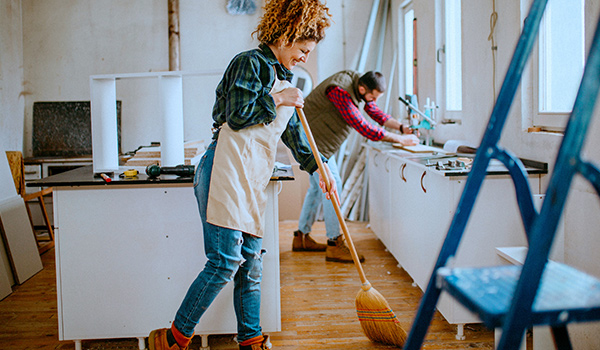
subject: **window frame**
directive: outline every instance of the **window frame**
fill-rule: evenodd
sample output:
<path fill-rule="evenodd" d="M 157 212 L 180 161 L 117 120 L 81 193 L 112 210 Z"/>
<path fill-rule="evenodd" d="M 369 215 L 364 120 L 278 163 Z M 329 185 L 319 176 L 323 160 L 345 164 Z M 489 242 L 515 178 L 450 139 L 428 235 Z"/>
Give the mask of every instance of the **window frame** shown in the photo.
<path fill-rule="evenodd" d="M 545 59 L 545 57 L 540 57 L 543 43 L 545 39 L 546 30 L 550 29 L 550 24 L 545 20 L 546 14 L 552 11 L 551 6 L 551 0 L 549 0 L 540 26 L 538 36 L 531 55 L 531 88 L 532 90 L 530 127 L 539 128 L 544 131 L 563 132 L 571 111 L 555 112 L 550 112 L 540 111 L 540 89 L 544 89 L 545 87 L 540 86 L 540 70 L 541 68 L 540 61 Z M 585 39 L 586 35 L 585 6 L 585 0 L 581 0 L 581 24 L 583 33 L 582 44 L 582 50 L 583 60 L 585 60 Z M 531 6 L 531 0 L 525 0 L 527 6 Z"/>
<path fill-rule="evenodd" d="M 439 87 L 436 92 L 439 107 L 440 106 L 439 112 L 443 121 L 444 120 L 461 121 L 464 109 L 463 80 L 463 64 L 462 45 L 463 41 L 462 24 L 462 0 L 458 0 L 460 9 L 459 14 L 459 25 L 456 27 L 460 30 L 458 34 L 460 47 L 456 51 L 460 57 L 458 58 L 460 65 L 460 72 L 459 74 L 460 86 L 457 91 L 460 91 L 460 109 L 448 109 L 448 83 L 447 64 L 448 60 L 447 25 L 447 13 L 446 4 L 447 0 L 439 0 L 440 13 L 438 22 L 439 24 L 439 40 L 440 42 L 436 51 L 436 62 L 440 65 L 438 70 L 440 78 L 439 81 Z"/>
<path fill-rule="evenodd" d="M 401 18 L 400 35 L 398 36 L 402 38 L 402 45 L 399 46 L 401 50 L 400 54 L 403 59 L 403 69 L 400 70 L 403 76 L 401 77 L 402 85 L 402 89 L 405 96 L 407 93 L 414 94 L 414 76 L 413 72 L 414 62 L 414 45 L 413 41 L 414 31 L 411 29 L 410 41 L 408 40 L 406 30 L 407 26 L 412 27 L 415 19 L 413 1 L 409 0 L 401 4 L 399 14 Z M 410 24 L 406 22 L 406 16 L 411 10 L 413 13 L 413 19 Z M 407 84 L 410 78 L 410 86 Z M 410 60 L 407 59 L 410 53 Z M 406 46 L 410 43 L 410 47 Z"/>

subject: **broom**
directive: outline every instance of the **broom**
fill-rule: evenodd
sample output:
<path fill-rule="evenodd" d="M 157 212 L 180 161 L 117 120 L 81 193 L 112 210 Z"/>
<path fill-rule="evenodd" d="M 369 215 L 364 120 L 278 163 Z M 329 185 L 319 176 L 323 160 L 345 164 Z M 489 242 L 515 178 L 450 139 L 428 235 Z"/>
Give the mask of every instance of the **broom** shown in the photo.
<path fill-rule="evenodd" d="M 360 263 L 357 253 L 340 209 L 339 199 L 337 195 L 330 197 L 345 238 L 347 242 L 354 262 L 361 280 L 362 284 L 356 298 L 356 303 L 357 315 L 364 333 L 372 341 L 399 346 L 403 346 L 407 338 L 407 334 L 401 327 L 398 320 L 385 299 L 370 283 L 367 279 Z M 305 115 L 301 108 L 296 108 L 309 142 L 312 152 L 317 163 L 321 178 L 325 181 L 328 192 L 331 187 L 316 145 Z"/>

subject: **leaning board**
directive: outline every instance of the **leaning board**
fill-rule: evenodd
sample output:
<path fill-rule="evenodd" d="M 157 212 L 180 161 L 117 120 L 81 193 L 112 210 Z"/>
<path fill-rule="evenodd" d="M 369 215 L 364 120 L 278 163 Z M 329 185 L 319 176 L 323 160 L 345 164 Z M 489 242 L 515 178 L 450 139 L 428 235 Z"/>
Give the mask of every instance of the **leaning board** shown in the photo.
<path fill-rule="evenodd" d="M 0 222 L 4 233 L 9 255 L 14 271 L 16 279 L 19 285 L 43 269 L 43 267 L 35 239 L 22 196 L 16 195 L 14 197 L 3 200 L 0 200 Z"/>
<path fill-rule="evenodd" d="M 0 248 L 0 258 L 4 267 L 0 269 L 0 275 L 6 273 L 5 277 L 11 282 L 21 283 L 29 278 L 42 269 L 42 265 L 34 235 L 31 226 L 23 198 L 17 194 L 11 171 L 5 153 L 4 149 L 0 148 L 0 233 L 2 236 L 3 244 Z M 9 274 L 14 274 L 14 280 L 12 280 Z M 3 284 L 6 283 L 6 279 L 2 276 Z M 3 290 L 9 291 L 4 286 Z"/>
<path fill-rule="evenodd" d="M 443 149 L 436 147 L 423 145 L 405 146 L 399 143 L 393 143 L 392 146 L 396 148 L 402 149 L 412 153 L 447 153 Z"/>
<path fill-rule="evenodd" d="M 4 298 L 12 293 L 12 289 L 11 287 L 15 280 L 11 280 L 12 278 L 12 273 L 8 259 L 5 253 L 6 250 L 4 246 L 3 239 L 0 239 L 0 300 L 4 299 Z"/>

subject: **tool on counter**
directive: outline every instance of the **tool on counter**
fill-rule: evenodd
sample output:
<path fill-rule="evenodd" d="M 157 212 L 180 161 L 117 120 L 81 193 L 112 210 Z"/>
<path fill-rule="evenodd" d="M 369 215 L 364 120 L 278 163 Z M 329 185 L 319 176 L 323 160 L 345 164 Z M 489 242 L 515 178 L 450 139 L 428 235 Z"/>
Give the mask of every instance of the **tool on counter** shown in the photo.
<path fill-rule="evenodd" d="M 406 332 L 402 329 L 396 316 L 385 299 L 370 283 L 367 279 L 363 270 L 351 237 L 342 215 L 338 196 L 331 196 L 330 199 L 332 203 L 349 249 L 362 283 L 361 289 L 358 293 L 356 299 L 357 314 L 363 330 L 365 334 L 371 341 L 402 346 L 407 338 Z M 320 174 L 326 184 L 327 190 L 331 189 L 331 185 L 325 171 L 324 165 L 319 155 L 318 149 L 303 111 L 301 108 L 296 108 L 311 147 L 312 152 L 317 163 Z"/>
<path fill-rule="evenodd" d="M 162 167 L 155 164 L 146 166 L 146 174 L 150 177 L 157 177 L 160 175 L 165 174 L 176 175 L 182 177 L 189 177 L 194 176 L 195 170 L 195 165 L 185 165 L 181 164 L 173 167 Z"/>
<path fill-rule="evenodd" d="M 425 106 L 425 112 L 422 112 L 419 110 L 416 95 L 407 95 L 407 99 L 411 99 L 411 102 L 408 101 L 399 96 L 399 100 L 407 106 L 408 110 L 410 124 L 410 128 L 415 130 L 424 129 L 425 131 L 425 145 L 431 146 L 431 130 L 433 130 L 437 124 L 433 118 L 433 114 L 436 108 L 438 108 L 436 104 L 432 102 L 427 97 L 427 102 Z M 418 115 L 422 117 L 422 120 L 419 121 Z"/>
<path fill-rule="evenodd" d="M 129 178 L 136 178 L 139 173 L 139 171 L 135 169 L 128 169 L 119 175 L 120 177 Z"/>
<path fill-rule="evenodd" d="M 399 96 L 399 100 L 412 110 L 414 111 L 422 117 L 429 123 L 431 127 L 435 126 L 437 123 L 431 118 L 424 113 L 419 110 L 418 107 L 415 106 L 411 103 Z"/>
<path fill-rule="evenodd" d="M 100 173 L 96 173 L 95 172 L 94 177 L 99 177 L 103 179 L 107 183 L 112 181 L 112 179 L 111 177 L 115 174 L 112 172 L 104 172 Z"/>
<path fill-rule="evenodd" d="M 103 173 L 100 173 L 100 175 L 104 180 L 106 182 L 111 182 L 112 180 L 109 176 Z"/>
<path fill-rule="evenodd" d="M 445 162 L 441 161 L 439 161 L 435 164 L 436 170 L 466 170 L 467 168 L 467 164 L 463 161 L 457 159 L 455 160 L 449 160 Z M 428 165 L 427 163 L 426 166 Z"/>

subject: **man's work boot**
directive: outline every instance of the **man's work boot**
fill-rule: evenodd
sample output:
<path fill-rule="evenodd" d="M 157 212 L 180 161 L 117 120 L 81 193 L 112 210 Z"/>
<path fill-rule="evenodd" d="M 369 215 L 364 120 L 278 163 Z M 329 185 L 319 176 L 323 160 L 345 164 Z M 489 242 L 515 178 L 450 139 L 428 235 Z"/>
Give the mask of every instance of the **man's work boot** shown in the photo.
<path fill-rule="evenodd" d="M 335 240 L 329 239 L 327 242 L 326 257 L 326 261 L 348 263 L 354 263 L 349 249 L 344 240 L 343 235 L 339 235 Z M 364 262 L 365 258 L 361 254 L 357 253 L 360 263 Z"/>
<path fill-rule="evenodd" d="M 313 252 L 318 251 L 325 251 L 328 245 L 324 244 L 318 243 L 307 233 L 307 234 L 302 233 L 302 232 L 298 230 L 294 232 L 293 244 L 292 251 L 309 251 Z"/>
<path fill-rule="evenodd" d="M 187 342 L 187 344 L 183 347 L 178 344 L 176 338 L 172 332 L 166 328 L 154 330 L 149 334 L 148 340 L 149 350 L 188 350 L 188 345 L 192 338 L 185 338 L 182 334 L 180 337 L 180 342 Z"/>
<path fill-rule="evenodd" d="M 261 336 L 249 339 L 239 344 L 239 349 L 242 350 L 268 350 L 272 348 L 272 344 L 270 342 L 268 338 L 270 336 L 266 335 L 265 336 Z M 253 344 L 245 345 L 241 345 L 248 342 L 250 342 Z M 258 341 L 253 343 L 252 342 L 256 340 L 254 339 L 258 339 Z M 259 339 L 259 337 L 262 337 L 262 340 Z"/>

